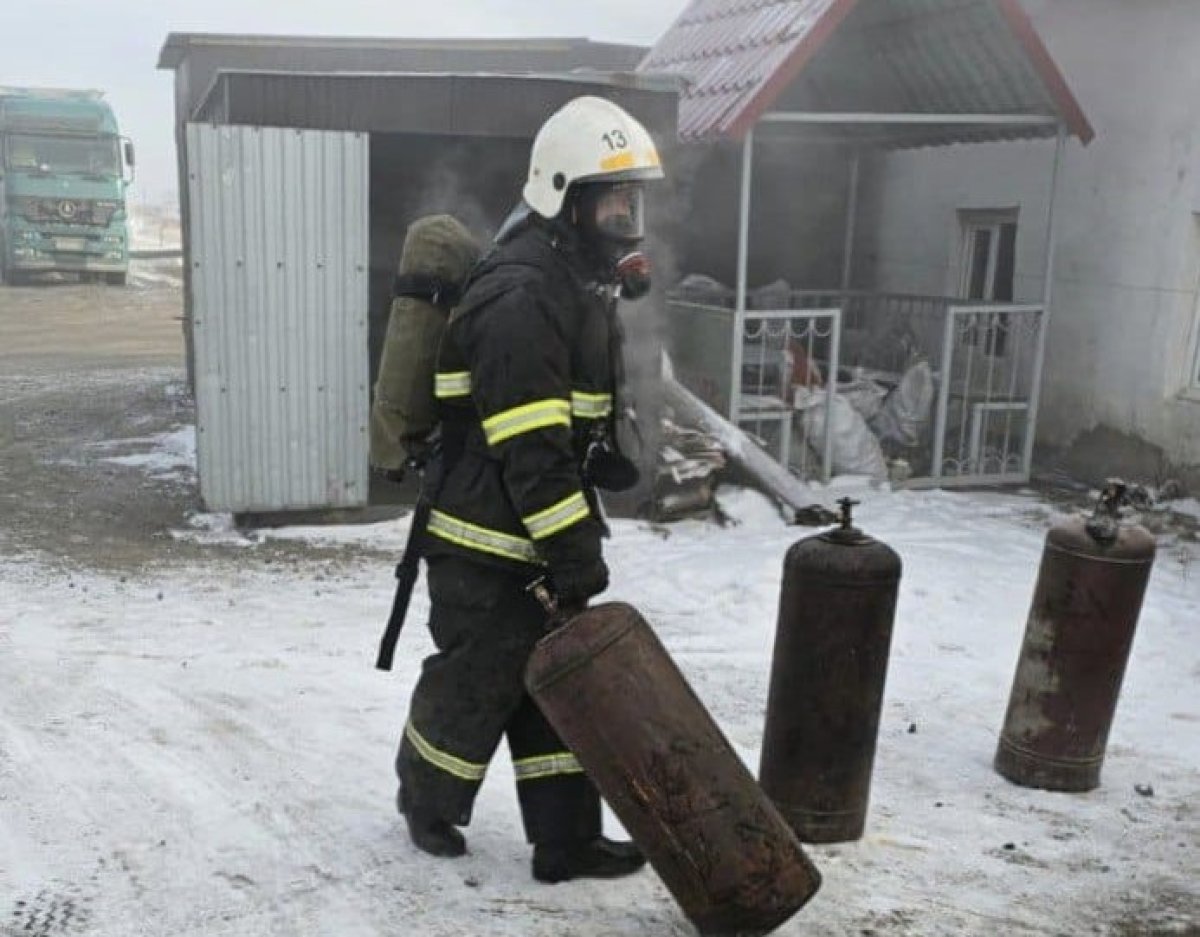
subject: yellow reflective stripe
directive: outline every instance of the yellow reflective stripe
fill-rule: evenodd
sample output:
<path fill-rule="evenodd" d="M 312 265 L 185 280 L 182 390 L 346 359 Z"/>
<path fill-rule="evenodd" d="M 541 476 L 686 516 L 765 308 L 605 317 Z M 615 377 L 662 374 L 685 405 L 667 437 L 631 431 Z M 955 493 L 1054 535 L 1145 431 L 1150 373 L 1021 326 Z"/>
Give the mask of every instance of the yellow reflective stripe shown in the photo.
<path fill-rule="evenodd" d="M 540 564 L 541 560 L 532 541 L 502 532 L 488 529 L 459 519 L 440 511 L 432 510 L 427 526 L 427 532 L 447 541 L 471 549 L 519 561 Z"/>
<path fill-rule="evenodd" d="M 548 537 L 590 516 L 589 506 L 582 492 L 576 492 L 551 507 L 521 519 L 524 525 L 533 539 L 536 540 Z"/>
<path fill-rule="evenodd" d="M 517 782 L 562 775 L 582 774 L 584 770 L 574 755 L 568 752 L 562 752 L 549 755 L 517 760 L 513 762 L 514 772 Z"/>
<path fill-rule="evenodd" d="M 653 150 L 636 153 L 630 149 L 610 156 L 603 157 L 600 161 L 600 172 L 612 172 L 621 170 L 654 168 L 661 165 L 660 156 Z"/>
<path fill-rule="evenodd" d="M 438 768 L 458 778 L 469 781 L 480 781 L 484 778 L 487 766 L 486 764 L 473 763 L 457 757 L 438 749 L 430 743 L 416 730 L 410 720 L 405 727 L 405 734 L 421 758 Z"/>
<path fill-rule="evenodd" d="M 572 411 L 573 416 L 584 419 L 599 419 L 607 416 L 611 413 L 613 405 L 613 398 L 611 394 L 595 393 L 587 393 L 573 390 L 571 399 Z"/>
<path fill-rule="evenodd" d="M 545 399 L 511 409 L 492 416 L 484 420 L 482 424 L 487 441 L 492 446 L 515 436 L 549 426 L 560 425 L 570 428 L 571 422 L 571 409 L 569 401 L 561 399 Z"/>
<path fill-rule="evenodd" d="M 460 372 L 439 372 L 435 374 L 435 397 L 442 399 L 470 395 L 470 371 Z"/>

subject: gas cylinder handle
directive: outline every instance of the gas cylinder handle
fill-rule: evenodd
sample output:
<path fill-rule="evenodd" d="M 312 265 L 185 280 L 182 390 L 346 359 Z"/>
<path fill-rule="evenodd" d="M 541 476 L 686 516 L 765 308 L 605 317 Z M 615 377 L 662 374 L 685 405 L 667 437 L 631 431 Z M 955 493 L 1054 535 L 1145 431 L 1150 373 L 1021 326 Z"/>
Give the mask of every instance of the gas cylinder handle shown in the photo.
<path fill-rule="evenodd" d="M 852 514 L 853 508 L 858 506 L 862 503 L 849 497 L 841 498 L 837 503 L 841 508 L 841 516 L 840 521 L 842 530 L 852 530 L 853 520 Z"/>
<path fill-rule="evenodd" d="M 525 591 L 533 596 L 547 614 L 545 626 L 547 631 L 552 631 L 562 626 L 586 607 L 586 603 L 578 606 L 571 605 L 564 607 L 557 595 L 553 590 L 551 581 L 545 576 L 541 576 L 531 582 L 525 587 Z"/>
<path fill-rule="evenodd" d="M 547 613 L 552 616 L 556 615 L 559 610 L 559 604 L 557 598 L 551 590 L 548 579 L 544 575 L 534 580 L 527 585 L 525 591 L 533 596 Z"/>

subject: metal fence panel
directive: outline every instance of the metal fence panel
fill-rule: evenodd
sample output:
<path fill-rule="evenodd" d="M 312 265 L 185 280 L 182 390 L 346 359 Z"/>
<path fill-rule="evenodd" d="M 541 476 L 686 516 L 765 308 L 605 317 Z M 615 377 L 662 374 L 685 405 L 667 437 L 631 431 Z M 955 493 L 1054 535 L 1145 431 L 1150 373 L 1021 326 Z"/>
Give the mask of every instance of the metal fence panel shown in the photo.
<path fill-rule="evenodd" d="M 870 454 L 894 483 L 913 487 L 1024 482 L 1029 478 L 1032 391 L 1036 377 L 1038 340 L 1044 323 L 1043 306 L 992 303 L 968 305 L 949 297 L 842 291 L 794 291 L 773 298 L 772 308 L 746 309 L 740 346 L 734 343 L 736 312 L 724 297 L 700 298 L 699 287 L 674 293 L 669 304 L 670 339 L 679 378 L 708 403 L 726 414 L 736 405 L 736 419 L 800 478 L 829 478 Z M 858 430 L 840 444 L 831 438 L 835 402 L 842 408 L 839 425 Z M 740 349 L 740 383 L 736 397 L 730 394 L 730 358 Z M 878 443 L 878 457 L 865 442 L 868 431 Z M 845 403 L 862 418 L 860 427 Z"/>
<path fill-rule="evenodd" d="M 1027 442 L 1032 424 L 1030 411 L 1038 342 L 1044 319 L 1042 306 L 988 304 L 950 307 L 946 316 L 933 473 L 934 479 L 986 479 L 1013 482 L 1027 481 L 1030 471 Z"/>
<path fill-rule="evenodd" d="M 836 392 L 826 393 L 825 374 L 837 374 L 842 312 L 836 308 L 774 309 L 747 310 L 743 315 L 739 386 L 732 392 L 730 358 L 733 351 L 738 312 L 730 306 L 676 294 L 668 302 L 669 342 L 678 379 L 709 406 L 729 417 L 799 478 L 828 480 L 832 472 L 833 408 Z"/>
<path fill-rule="evenodd" d="M 368 140 L 366 135 L 303 130 L 188 124 L 187 136 L 197 412 L 197 452 L 201 498 L 210 511 L 248 512 L 364 506 L 368 495 L 367 419 L 368 415 Z"/>

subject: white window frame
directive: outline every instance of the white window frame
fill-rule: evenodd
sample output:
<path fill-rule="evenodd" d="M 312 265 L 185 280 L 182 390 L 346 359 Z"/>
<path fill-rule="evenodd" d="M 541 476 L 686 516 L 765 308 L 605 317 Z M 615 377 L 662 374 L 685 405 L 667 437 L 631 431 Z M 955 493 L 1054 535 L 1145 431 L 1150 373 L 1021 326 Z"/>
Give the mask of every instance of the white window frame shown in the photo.
<path fill-rule="evenodd" d="M 1012 249 L 1012 298 L 998 302 L 1015 303 L 1016 289 L 1016 239 L 1020 236 L 1018 208 L 996 208 L 992 209 L 958 209 L 957 216 L 959 241 L 956 280 L 952 285 L 952 293 L 962 301 L 970 303 L 996 303 L 996 287 L 1003 227 L 1011 224 L 1015 231 Z M 962 336 L 961 340 L 982 349 L 990 356 L 1005 357 L 1008 348 L 1007 335 L 1003 329 L 989 334 L 989 329 L 972 328 Z M 989 234 L 989 247 L 982 296 L 972 297 L 970 288 L 974 273 L 975 247 L 976 239 L 981 232 Z"/>
<path fill-rule="evenodd" d="M 989 257 L 985 277 L 984 296 L 973 299 L 988 302 L 994 300 L 1002 227 L 1007 224 L 1016 225 L 1019 239 L 1019 213 L 1017 208 L 980 210 L 960 209 L 957 214 L 959 229 L 959 247 L 957 267 L 957 279 L 954 292 L 958 298 L 970 299 L 970 284 L 973 270 L 974 242 L 977 232 L 988 231 L 990 235 Z M 1014 255 L 1014 281 L 1016 259 Z"/>

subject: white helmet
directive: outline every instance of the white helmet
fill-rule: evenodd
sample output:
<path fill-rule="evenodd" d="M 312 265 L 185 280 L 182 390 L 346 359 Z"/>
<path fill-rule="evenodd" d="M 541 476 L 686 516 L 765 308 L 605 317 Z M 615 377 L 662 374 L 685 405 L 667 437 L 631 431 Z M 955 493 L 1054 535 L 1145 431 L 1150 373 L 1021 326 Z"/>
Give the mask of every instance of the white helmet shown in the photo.
<path fill-rule="evenodd" d="M 574 183 L 582 181 L 638 181 L 664 178 L 659 156 L 651 136 L 640 123 L 616 104 L 596 96 L 582 96 L 572 100 L 548 118 L 539 131 L 533 143 L 528 178 L 523 191 L 524 200 L 536 213 L 547 219 L 555 218 L 561 210 L 567 190 Z"/>

